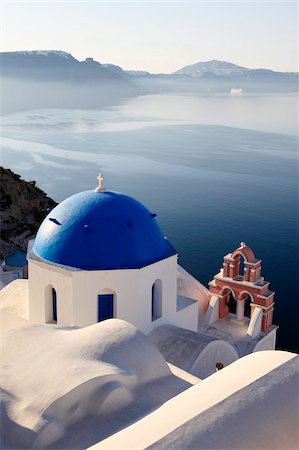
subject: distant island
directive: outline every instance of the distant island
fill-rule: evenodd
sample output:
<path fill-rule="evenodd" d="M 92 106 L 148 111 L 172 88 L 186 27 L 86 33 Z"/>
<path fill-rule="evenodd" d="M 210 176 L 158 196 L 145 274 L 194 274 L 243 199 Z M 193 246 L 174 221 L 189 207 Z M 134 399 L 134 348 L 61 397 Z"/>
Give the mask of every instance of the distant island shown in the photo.
<path fill-rule="evenodd" d="M 251 69 L 235 65 L 229 62 L 214 60 L 193 64 L 182 68 L 171 74 L 153 74 L 145 71 L 135 70 L 124 70 L 115 64 L 103 64 L 90 57 L 80 62 L 69 53 L 58 50 L 39 50 L 33 51 L 0 52 L 0 80 L 2 91 L 2 114 L 22 109 L 49 108 L 81 108 L 86 109 L 97 108 L 118 103 L 125 98 L 139 95 L 163 93 L 191 93 L 204 95 L 223 94 L 229 95 L 232 90 L 240 90 L 246 94 L 263 93 L 287 93 L 296 92 L 298 87 L 298 73 L 291 73 L 277 72 L 267 69 Z"/>
<path fill-rule="evenodd" d="M 62 51 L 26 51 L 22 52 L 5 52 L 0 54 L 0 61 L 1 73 L 0 82 L 2 90 L 2 113 L 25 109 L 46 108 L 81 108 L 85 109 L 101 107 L 119 102 L 121 99 L 137 95 L 137 89 L 132 83 L 89 58 L 81 63 L 70 54 Z"/>

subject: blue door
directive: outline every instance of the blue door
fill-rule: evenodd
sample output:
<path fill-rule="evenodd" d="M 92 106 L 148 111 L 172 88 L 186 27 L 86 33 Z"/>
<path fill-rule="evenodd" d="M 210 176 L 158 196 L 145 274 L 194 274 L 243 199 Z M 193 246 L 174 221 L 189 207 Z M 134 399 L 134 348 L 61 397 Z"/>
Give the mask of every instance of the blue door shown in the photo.
<path fill-rule="evenodd" d="M 108 319 L 113 318 L 113 294 L 102 294 L 98 296 L 98 322 L 101 321 Z"/>

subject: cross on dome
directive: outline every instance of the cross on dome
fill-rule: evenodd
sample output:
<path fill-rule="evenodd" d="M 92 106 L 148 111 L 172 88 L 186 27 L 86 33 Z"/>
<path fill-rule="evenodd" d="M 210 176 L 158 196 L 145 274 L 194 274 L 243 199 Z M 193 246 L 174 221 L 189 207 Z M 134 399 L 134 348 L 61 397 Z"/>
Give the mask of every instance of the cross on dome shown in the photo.
<path fill-rule="evenodd" d="M 97 187 L 102 188 L 102 184 L 104 179 L 101 173 L 100 173 L 97 178 L 99 182 L 99 186 Z"/>
<path fill-rule="evenodd" d="M 103 183 L 104 178 L 100 172 L 97 178 L 98 182 L 98 186 L 96 187 L 94 191 L 97 192 L 102 192 L 104 190 Z"/>

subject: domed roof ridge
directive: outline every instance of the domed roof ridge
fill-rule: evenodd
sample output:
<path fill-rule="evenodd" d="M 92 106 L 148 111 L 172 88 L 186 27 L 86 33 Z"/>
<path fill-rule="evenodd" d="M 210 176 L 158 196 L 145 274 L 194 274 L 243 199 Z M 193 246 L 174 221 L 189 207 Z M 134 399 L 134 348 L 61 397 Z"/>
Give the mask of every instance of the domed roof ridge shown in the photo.
<path fill-rule="evenodd" d="M 140 268 L 178 253 L 164 236 L 153 214 L 141 203 L 132 197 L 122 193 L 108 190 L 98 190 L 96 191 L 84 191 L 67 198 L 52 210 L 44 220 L 37 233 L 33 248 L 34 253 L 39 257 L 51 263 L 73 267 L 85 270 L 120 269 Z"/>

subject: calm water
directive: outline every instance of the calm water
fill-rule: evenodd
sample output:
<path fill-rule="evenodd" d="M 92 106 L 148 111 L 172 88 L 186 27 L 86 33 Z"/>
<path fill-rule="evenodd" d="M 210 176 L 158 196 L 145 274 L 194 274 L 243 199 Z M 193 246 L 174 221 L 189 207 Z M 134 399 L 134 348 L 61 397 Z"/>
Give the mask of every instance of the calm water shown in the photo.
<path fill-rule="evenodd" d="M 269 288 L 276 292 L 275 323 L 279 325 L 279 348 L 298 350 L 298 291 L 298 235 L 297 98 L 289 96 L 265 97 L 211 97 L 151 95 L 137 98 L 115 107 L 92 111 L 72 110 L 39 110 L 16 113 L 2 117 L 2 164 L 11 168 L 27 180 L 34 179 L 50 196 L 59 201 L 76 192 L 96 187 L 98 171 L 105 174 L 105 187 L 135 196 L 157 214 L 160 225 L 179 253 L 181 264 L 205 285 L 221 267 L 223 256 L 236 248 L 244 240 L 263 261 L 263 274 L 271 283 Z"/>

